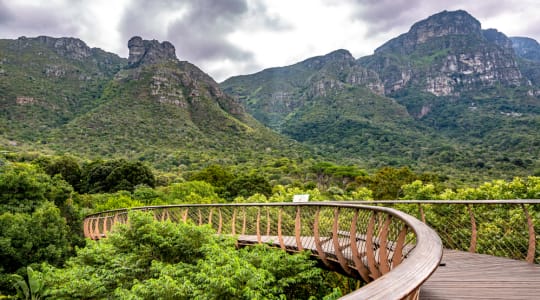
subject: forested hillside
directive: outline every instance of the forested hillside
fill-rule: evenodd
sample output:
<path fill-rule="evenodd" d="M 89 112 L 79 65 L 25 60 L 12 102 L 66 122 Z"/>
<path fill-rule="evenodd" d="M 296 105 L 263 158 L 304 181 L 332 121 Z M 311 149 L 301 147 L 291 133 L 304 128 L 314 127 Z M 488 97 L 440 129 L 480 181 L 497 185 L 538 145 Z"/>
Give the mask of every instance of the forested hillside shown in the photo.
<path fill-rule="evenodd" d="M 538 64 L 534 55 L 538 50 L 534 40 L 518 43 L 519 39 L 511 39 L 494 29 L 484 30 L 476 19 L 464 11 L 445 11 L 414 24 L 409 31 L 389 41 L 377 49 L 373 55 L 354 59 L 347 50 L 336 51 L 323 56 L 311 58 L 291 66 L 268 69 L 255 74 L 232 77 L 221 84 L 224 90 L 236 96 L 258 120 L 284 134 L 320 150 L 326 156 L 345 163 L 352 162 L 370 168 L 407 165 L 419 170 L 429 170 L 459 177 L 463 175 L 488 178 L 533 174 L 539 171 L 539 156 L 540 100 L 538 96 Z"/>

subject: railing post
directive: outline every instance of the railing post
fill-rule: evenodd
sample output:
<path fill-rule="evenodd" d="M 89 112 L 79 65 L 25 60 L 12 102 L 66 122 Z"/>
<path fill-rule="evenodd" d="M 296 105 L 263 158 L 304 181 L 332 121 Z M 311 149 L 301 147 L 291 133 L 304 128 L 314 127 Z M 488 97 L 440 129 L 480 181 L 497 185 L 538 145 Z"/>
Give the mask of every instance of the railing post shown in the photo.
<path fill-rule="evenodd" d="M 223 224 L 221 208 L 219 206 L 218 211 L 219 221 L 217 233 L 220 234 L 221 234 L 222 230 L 222 226 Z"/>
<path fill-rule="evenodd" d="M 474 253 L 476 252 L 477 238 L 477 226 L 473 210 L 472 209 L 472 205 L 468 203 L 467 208 L 470 217 L 471 227 L 471 238 L 470 243 L 469 252 Z"/>
<path fill-rule="evenodd" d="M 297 206 L 297 209 L 295 221 L 295 235 L 297 246 L 298 251 L 303 251 L 304 247 L 303 249 L 301 238 L 301 211 L 300 206 Z"/>
<path fill-rule="evenodd" d="M 266 207 L 267 222 L 267 226 L 266 235 L 269 236 L 270 236 L 271 232 L 271 222 L 269 209 L 270 208 Z"/>
<path fill-rule="evenodd" d="M 358 250 L 357 240 L 356 236 L 357 232 L 357 225 L 359 213 L 359 209 L 356 209 L 351 224 L 350 233 L 350 237 L 352 257 L 355 264 L 356 269 L 360 275 L 362 279 L 366 282 L 370 282 L 372 280 L 369 276 L 369 272 L 363 262 L 361 256 Z"/>
<path fill-rule="evenodd" d="M 187 222 L 189 208 L 186 208 L 186 210 L 184 212 L 182 219 L 184 223 Z"/>
<path fill-rule="evenodd" d="M 379 257 L 379 268 L 382 274 L 387 274 L 390 270 L 390 265 L 388 261 L 388 253 L 387 244 L 388 240 L 389 228 L 391 221 L 392 220 L 390 215 L 387 215 L 386 220 L 381 230 L 380 238 Z"/>
<path fill-rule="evenodd" d="M 531 217 L 525 205 L 526 204 L 521 204 L 521 206 L 527 220 L 528 231 L 529 235 L 528 242 L 528 248 L 526 260 L 529 263 L 534 263 L 536 248 L 536 239 L 534 225 Z"/>
<path fill-rule="evenodd" d="M 242 233 L 240 234 L 245 235 L 246 227 L 246 211 L 244 206 L 243 208 L 243 218 L 242 229 Z"/>
<path fill-rule="evenodd" d="M 323 249 L 322 246 L 320 239 L 319 224 L 319 220 L 320 206 L 317 206 L 317 209 L 315 213 L 313 227 L 314 240 L 317 252 L 320 259 L 321 259 L 325 266 L 331 269 L 331 265 L 328 261 L 326 257 L 326 254 Z"/>
<path fill-rule="evenodd" d="M 426 223 L 425 214 L 421 203 L 418 203 L 418 207 L 421 219 L 422 222 L 425 223 Z"/>
<path fill-rule="evenodd" d="M 286 250 L 286 248 L 283 237 L 282 232 L 282 207 L 280 207 L 278 214 L 278 238 L 280 245 L 281 249 Z"/>
<path fill-rule="evenodd" d="M 233 236 L 236 235 L 236 210 L 237 212 L 236 208 L 233 208 L 233 214 L 231 222 L 232 229 L 231 227 L 231 233 Z"/>
<path fill-rule="evenodd" d="M 402 262 L 403 258 L 403 249 L 405 244 L 406 236 L 408 231 L 408 227 L 405 223 L 398 236 L 397 242 L 392 259 L 392 267 L 396 267 L 397 266 Z"/>
<path fill-rule="evenodd" d="M 333 240 L 334 252 L 342 269 L 348 274 L 351 274 L 351 271 L 347 264 L 347 262 L 343 254 L 339 244 L 338 228 L 339 226 L 339 212 L 340 208 L 336 207 L 334 210 L 334 219 L 332 233 L 333 234 L 332 239 Z"/>
<path fill-rule="evenodd" d="M 256 226 L 256 230 L 257 240 L 260 245 L 262 243 L 260 229 L 260 220 L 261 218 L 260 209 L 259 207 L 257 211 Z"/>
<path fill-rule="evenodd" d="M 376 264 L 375 253 L 375 249 L 373 241 L 374 237 L 374 230 L 375 224 L 376 212 L 373 212 L 370 218 L 367 229 L 366 236 L 366 255 L 370 272 L 373 279 L 377 279 L 381 275 L 378 269 Z"/>

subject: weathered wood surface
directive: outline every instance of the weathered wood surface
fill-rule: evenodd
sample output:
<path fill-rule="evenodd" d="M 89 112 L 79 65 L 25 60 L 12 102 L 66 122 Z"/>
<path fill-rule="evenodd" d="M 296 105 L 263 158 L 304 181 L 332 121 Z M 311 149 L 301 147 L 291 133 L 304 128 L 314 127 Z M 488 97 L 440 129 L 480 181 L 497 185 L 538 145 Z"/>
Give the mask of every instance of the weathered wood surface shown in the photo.
<path fill-rule="evenodd" d="M 523 261 L 514 260 L 492 256 L 445 249 L 441 265 L 422 287 L 420 293 L 420 300 L 459 299 L 540 299 L 540 265 L 527 263 Z"/>

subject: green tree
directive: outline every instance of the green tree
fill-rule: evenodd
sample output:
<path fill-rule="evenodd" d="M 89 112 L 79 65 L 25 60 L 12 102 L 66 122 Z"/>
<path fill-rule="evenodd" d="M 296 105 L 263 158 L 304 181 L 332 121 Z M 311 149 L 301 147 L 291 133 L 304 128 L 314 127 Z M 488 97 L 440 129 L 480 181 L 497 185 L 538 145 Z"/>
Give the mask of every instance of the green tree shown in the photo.
<path fill-rule="evenodd" d="M 231 181 L 236 177 L 226 168 L 222 166 L 218 165 L 212 165 L 207 167 L 200 171 L 193 174 L 190 178 L 190 180 L 195 181 L 203 181 L 207 182 L 211 184 L 215 187 L 224 187 Z"/>
<path fill-rule="evenodd" d="M 82 171 L 82 178 L 81 187 L 82 191 L 92 193 L 109 192 L 113 192 L 121 190 L 133 191 L 137 185 L 143 184 L 154 188 L 156 182 L 153 174 L 149 167 L 140 162 L 131 162 L 121 159 L 120 160 L 100 161 L 99 160 L 83 166 Z"/>
<path fill-rule="evenodd" d="M 6 274 L 13 273 L 20 269 L 33 263 L 47 262 L 56 265 L 62 264 L 71 250 L 69 240 L 69 229 L 64 218 L 61 215 L 59 209 L 49 202 L 44 202 L 33 214 L 17 213 L 13 214 L 8 212 L 0 214 L 0 268 L 1 272 Z M 11 286 L 6 281 L 5 277 L 0 276 L 0 290 L 9 290 Z"/>
<path fill-rule="evenodd" d="M 255 194 L 261 194 L 269 197 L 272 192 L 272 188 L 268 180 L 264 176 L 257 174 L 251 175 L 241 175 L 236 178 L 230 182 L 227 186 L 227 191 L 230 200 L 237 196 L 248 197 Z"/>
<path fill-rule="evenodd" d="M 73 192 L 73 189 L 60 177 L 51 178 L 35 165 L 24 163 L 11 163 L 0 167 L 0 213 L 5 211 L 16 212 L 31 212 L 37 207 L 49 200 L 54 202 L 57 206 L 63 208 Z"/>
<path fill-rule="evenodd" d="M 203 181 L 187 181 L 189 182 L 177 183 L 173 184 L 168 187 L 160 189 L 160 192 L 163 193 L 163 197 L 166 203 L 170 204 L 185 203 L 218 203 L 223 201 L 218 195 L 215 190 L 215 187 L 208 183 Z"/>
<path fill-rule="evenodd" d="M 58 299 L 84 299 L 107 298 L 142 299 L 270 299 L 322 297 L 326 294 L 334 292 L 322 277 L 322 270 L 315 267 L 316 262 L 309 259 L 309 254 L 291 255 L 276 249 L 270 249 L 265 246 L 249 247 L 238 251 L 232 238 L 218 236 L 209 226 L 196 226 L 192 224 L 154 221 L 151 214 L 133 212 L 129 214 L 130 226 L 119 225 L 108 238 L 97 242 L 91 242 L 84 248 L 79 249 L 76 256 L 68 260 L 65 268 L 57 268 L 46 265 L 42 266 L 44 282 L 51 297 Z"/>
<path fill-rule="evenodd" d="M 52 163 L 48 164 L 45 169 L 47 173 L 52 177 L 58 174 L 60 174 L 63 179 L 71 185 L 74 189 L 79 190 L 80 186 L 81 176 L 81 168 L 79 164 L 76 159 L 71 156 L 62 156 L 53 160 Z"/>
<path fill-rule="evenodd" d="M 369 178 L 368 188 L 373 191 L 373 197 L 378 200 L 385 199 L 390 200 L 399 199 L 403 194 L 402 186 L 411 183 L 419 177 L 408 168 L 406 167 L 399 168 L 385 167 L 376 172 L 374 175 Z"/>

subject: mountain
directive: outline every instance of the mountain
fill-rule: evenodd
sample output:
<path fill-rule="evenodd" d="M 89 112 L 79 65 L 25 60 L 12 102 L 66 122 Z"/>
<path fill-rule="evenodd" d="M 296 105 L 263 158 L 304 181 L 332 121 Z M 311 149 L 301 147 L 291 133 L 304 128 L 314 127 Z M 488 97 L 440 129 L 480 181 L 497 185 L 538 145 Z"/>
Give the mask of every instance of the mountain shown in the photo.
<path fill-rule="evenodd" d="M 469 91 L 476 93 L 479 89 L 490 88 L 497 85 L 509 87 L 514 86 L 527 86 L 527 82 L 521 75 L 512 46 L 512 42 L 503 34 L 494 29 L 482 30 L 479 22 L 465 11 L 443 11 L 413 25 L 409 31 L 389 41 L 377 49 L 373 55 L 358 59 L 361 65 L 380 74 L 385 86 L 385 94 L 390 95 L 401 90 L 409 88 L 439 96 L 460 96 L 465 94 Z"/>
<path fill-rule="evenodd" d="M 413 24 L 409 31 L 381 45 L 372 55 L 356 58 L 343 49 L 307 59 L 290 66 L 267 69 L 254 74 L 233 77 L 219 84 L 195 65 L 177 58 L 173 44 L 134 37 L 128 42 L 129 54 L 128 60 L 89 46 L 79 39 L 42 37 L 0 41 L 0 145 L 2 149 L 68 152 L 91 158 L 123 157 L 151 162 L 156 167 L 166 170 L 194 169 L 211 163 L 230 164 L 256 164 L 276 158 L 316 158 L 373 169 L 388 166 L 411 166 L 418 171 L 431 171 L 466 180 L 471 178 L 509 177 L 540 172 L 540 63 L 533 54 L 538 49 L 534 41 L 520 38 L 509 38 L 495 29 L 483 30 L 479 21 L 465 11 L 444 11 Z"/>
<path fill-rule="evenodd" d="M 232 77 L 221 84 L 225 91 L 237 97 L 258 120 L 286 135 L 324 151 L 329 155 L 351 161 L 366 162 L 372 166 L 379 164 L 407 164 L 424 169 L 439 170 L 449 168 L 484 174 L 499 172 L 509 174 L 527 173 L 539 168 L 540 122 L 540 106 L 537 81 L 531 80 L 532 71 L 526 71 L 521 59 L 514 50 L 512 40 L 494 29 L 483 30 L 479 21 L 464 11 L 443 11 L 413 25 L 409 31 L 383 44 L 372 55 L 355 59 L 344 49 L 285 67 L 268 69 L 251 75 Z M 533 65 L 532 70 L 540 70 Z"/>
<path fill-rule="evenodd" d="M 245 105 L 248 111 L 271 128 L 279 130 L 287 120 L 288 116 L 300 107 L 304 107 L 311 98 L 324 98 L 337 91 L 346 88 L 367 87 L 371 92 L 382 94 L 382 85 L 376 74 L 367 70 L 356 64 L 354 57 L 347 50 L 338 50 L 326 55 L 312 58 L 288 67 L 274 68 L 268 69 L 253 75 L 239 76 L 231 78 L 221 84 L 225 91 L 234 95 Z"/>
<path fill-rule="evenodd" d="M 325 55 L 311 58 L 288 67 L 273 68 L 251 75 L 232 77 L 221 84 L 225 92 L 235 95 L 253 116 L 271 128 L 321 151 L 326 155 L 335 159 L 345 156 L 350 158 L 349 163 L 353 162 L 374 167 L 391 164 L 405 164 L 407 160 L 400 156 L 396 149 L 410 147 L 410 153 L 420 146 L 411 141 L 426 139 L 421 133 L 407 128 L 415 128 L 414 119 L 410 116 L 405 108 L 394 100 L 383 96 L 384 88 L 377 74 L 359 65 L 349 51 L 338 50 Z"/>
<path fill-rule="evenodd" d="M 99 50 L 90 49 L 81 41 L 75 39 L 39 37 L 35 39 L 20 39 L 16 41 L 5 41 L 9 48 L 21 49 L 20 43 L 26 43 L 27 56 L 8 55 L 5 71 L 8 80 L 1 81 L 10 87 L 15 86 L 19 77 L 14 77 L 15 66 L 10 65 L 19 62 L 19 73 L 40 80 L 40 85 L 33 85 L 26 91 L 23 84 L 18 91 L 2 93 L 8 117 L 21 115 L 27 117 L 18 119 L 11 117 L 7 125 L 16 129 L 29 127 L 27 131 L 21 130 L 15 135 L 5 135 L 9 140 L 23 143 L 39 140 L 43 147 L 59 152 L 76 153 L 85 157 L 125 157 L 149 161 L 164 169 L 168 169 L 203 161 L 219 161 L 231 163 L 265 155 L 287 156 L 292 157 L 303 154 L 304 147 L 271 131 L 252 118 L 235 99 L 225 94 L 213 79 L 193 64 L 177 59 L 174 46 L 168 42 L 161 42 L 134 37 L 128 42 L 129 58 L 125 60 Z M 44 131 L 36 130 L 36 126 L 47 127 Z M 42 119 L 32 119 L 38 114 L 44 115 Z M 44 88 L 50 86 L 52 90 L 45 93 Z M 113 67 L 108 61 L 118 63 Z M 54 96 L 46 97 L 52 91 Z M 27 63 L 20 64 L 25 58 Z M 96 58 L 98 54 L 104 57 Z"/>
<path fill-rule="evenodd" d="M 26 140 L 35 141 L 39 139 L 41 134 L 68 122 L 74 118 L 91 110 L 99 104 L 99 99 L 107 82 L 126 64 L 126 60 L 97 48 L 89 48 L 83 41 L 73 38 L 54 38 L 41 36 L 36 38 L 30 38 L 22 37 L 16 40 L 0 40 L 0 131 L 3 137 L 13 140 Z"/>
<path fill-rule="evenodd" d="M 518 57 L 519 57 L 518 62 L 522 73 L 525 78 L 530 81 L 533 86 L 540 87 L 540 44 L 535 40 L 530 38 L 524 37 L 511 37 L 512 45 L 515 52 Z M 538 89 L 534 92 L 537 96 L 539 94 Z"/>
<path fill-rule="evenodd" d="M 522 58 L 535 61 L 540 61 L 540 44 L 535 40 L 531 38 L 523 37 L 509 37 L 512 42 L 512 46 L 515 51 L 516 55 Z"/>

